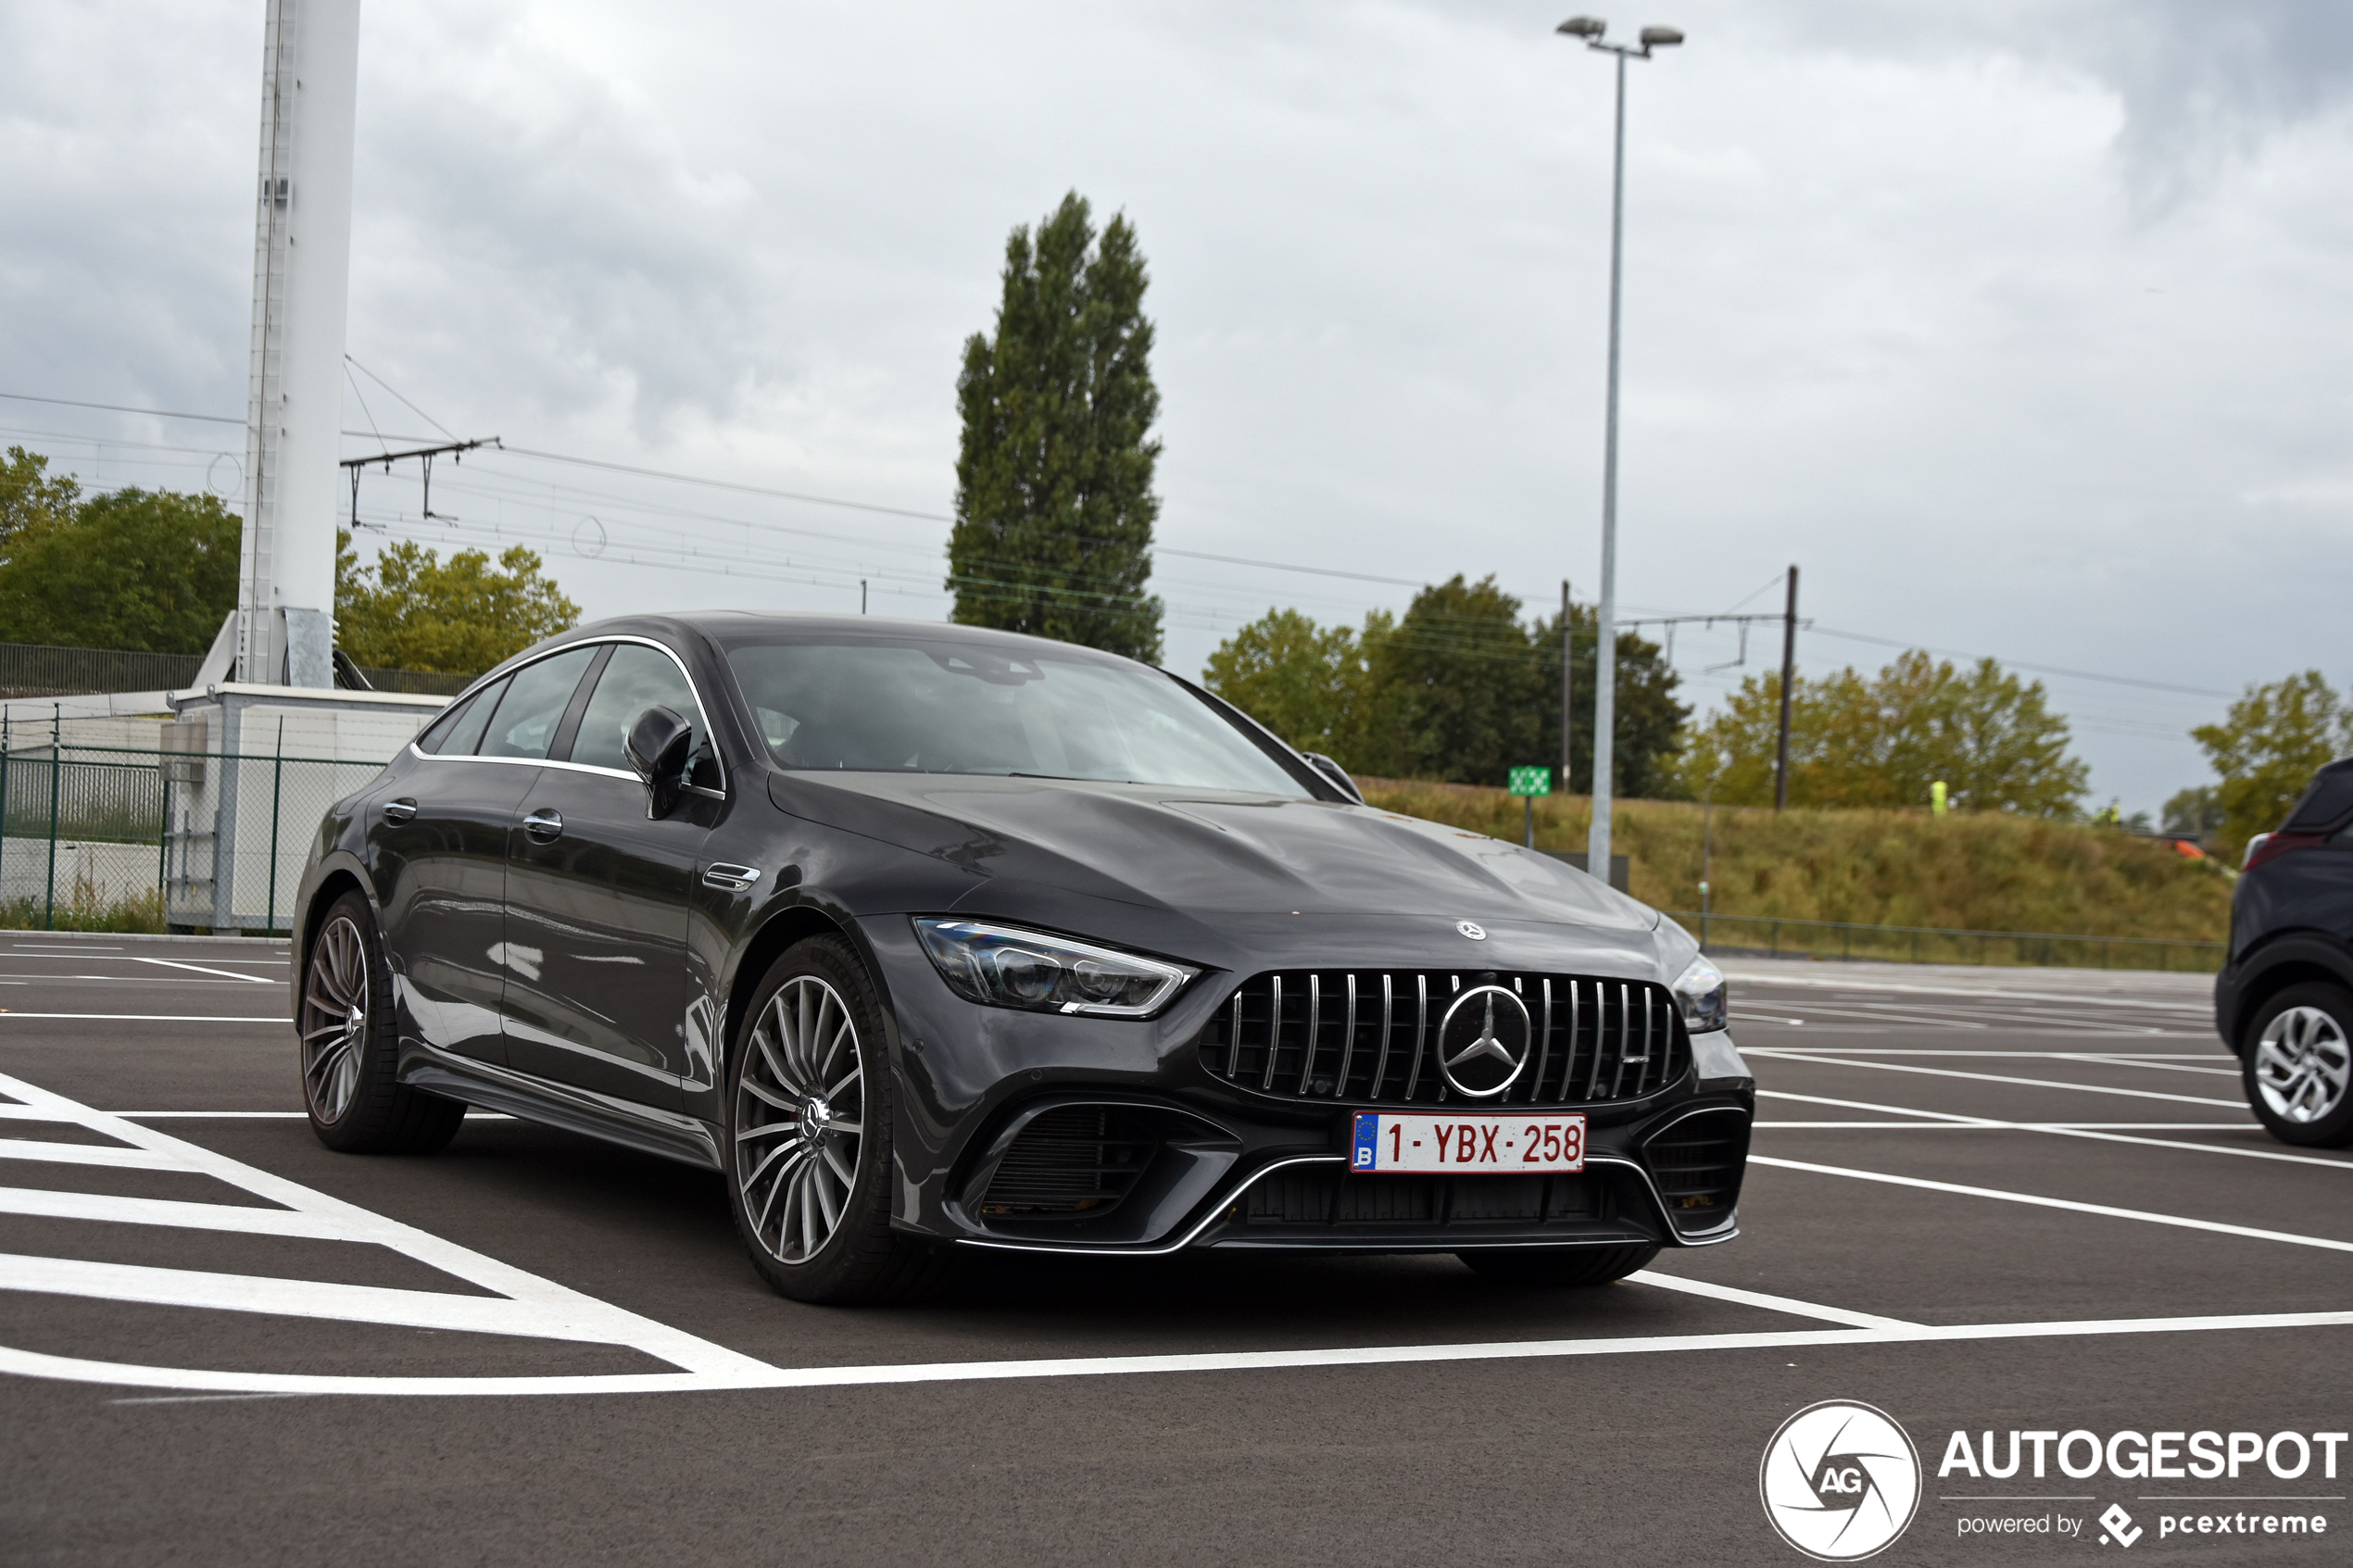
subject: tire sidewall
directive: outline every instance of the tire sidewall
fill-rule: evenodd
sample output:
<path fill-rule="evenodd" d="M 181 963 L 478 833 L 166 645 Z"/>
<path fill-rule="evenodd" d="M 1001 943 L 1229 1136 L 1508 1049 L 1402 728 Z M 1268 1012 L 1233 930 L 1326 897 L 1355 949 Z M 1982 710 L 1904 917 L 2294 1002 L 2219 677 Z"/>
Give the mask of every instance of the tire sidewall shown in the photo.
<path fill-rule="evenodd" d="M 2353 1141 L 2353 1089 L 2349 1089 L 2334 1110 L 2316 1122 L 2302 1123 L 2291 1122 L 2275 1115 L 2262 1096 L 2258 1077 L 2259 1047 L 2264 1031 L 2280 1014 L 2297 1007 L 2313 1008 L 2330 1013 L 2348 1040 L 2353 1040 L 2353 994 L 2328 983 L 2313 982 L 2290 986 L 2267 1000 L 2248 1025 L 2242 1053 L 2242 1082 L 2248 1104 L 2267 1130 L 2278 1140 L 2296 1147 L 2338 1147 Z"/>
<path fill-rule="evenodd" d="M 367 978 L 367 1022 L 360 1045 L 357 1081 L 344 1112 L 333 1122 L 320 1120 L 305 1083 L 305 1112 L 316 1135 L 329 1148 L 346 1151 L 362 1151 L 373 1143 L 370 1111 L 394 1085 L 397 1049 L 390 991 L 390 972 L 375 915 L 364 895 L 355 890 L 337 897 L 320 921 L 303 958 L 300 985 L 308 995 L 311 967 L 324 935 L 339 919 L 349 919 L 359 932 Z M 306 1004 L 296 1003 L 297 1070 L 302 1071 L 301 1022 Z"/>
<path fill-rule="evenodd" d="M 840 938 L 819 935 L 794 944 L 771 965 L 744 1010 L 729 1055 L 724 1106 L 723 1163 L 734 1223 L 756 1268 L 772 1286 L 789 1297 L 810 1300 L 837 1299 L 862 1266 L 875 1236 L 889 1230 L 890 1118 L 894 1097 L 880 1001 L 862 963 Z M 736 1137 L 739 1084 L 755 1027 L 777 991 L 803 974 L 822 979 L 840 996 L 853 1017 L 862 1085 L 857 1178 L 840 1223 L 813 1257 L 798 1264 L 783 1261 L 768 1251 L 756 1235 L 741 1185 L 742 1149 Z"/>

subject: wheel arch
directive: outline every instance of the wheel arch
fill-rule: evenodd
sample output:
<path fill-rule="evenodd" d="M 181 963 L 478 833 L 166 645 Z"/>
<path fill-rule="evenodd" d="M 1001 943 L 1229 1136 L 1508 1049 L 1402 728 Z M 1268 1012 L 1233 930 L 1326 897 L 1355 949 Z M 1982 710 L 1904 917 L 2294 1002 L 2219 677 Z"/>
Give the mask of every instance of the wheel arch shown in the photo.
<path fill-rule="evenodd" d="M 326 910 L 346 893 L 359 891 L 374 909 L 374 900 L 368 889 L 366 880 L 354 866 L 331 864 L 321 869 L 292 934 L 290 973 L 293 979 L 291 1005 L 297 1018 L 310 950 Z"/>
<path fill-rule="evenodd" d="M 2272 997 L 2286 989 L 2299 984 L 2322 983 L 2353 992 L 2353 962 L 2322 937 L 2292 937 L 2271 946 L 2254 958 L 2239 985 L 2234 1014 L 2225 1042 L 2235 1054 L 2245 1058 L 2250 1028 Z"/>
<path fill-rule="evenodd" d="M 723 1084 L 741 1033 L 742 1019 L 759 983 L 778 958 L 797 943 L 812 936 L 832 935 L 843 938 L 861 960 L 884 1004 L 883 1010 L 887 1022 L 891 1012 L 879 968 L 848 919 L 810 901 L 799 901 L 774 910 L 757 926 L 739 950 L 729 982 L 722 1036 L 723 1058 L 718 1067 Z"/>

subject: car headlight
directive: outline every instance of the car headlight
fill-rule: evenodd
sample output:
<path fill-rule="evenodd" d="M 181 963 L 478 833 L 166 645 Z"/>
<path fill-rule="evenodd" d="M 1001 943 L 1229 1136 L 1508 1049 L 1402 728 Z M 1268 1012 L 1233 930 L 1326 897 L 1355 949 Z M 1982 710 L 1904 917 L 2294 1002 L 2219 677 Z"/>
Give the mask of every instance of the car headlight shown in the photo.
<path fill-rule="evenodd" d="M 1724 1029 L 1728 1026 L 1728 985 L 1724 974 L 1705 956 L 1696 956 L 1672 986 L 1689 1032 L 1695 1034 Z"/>
<path fill-rule="evenodd" d="M 912 922 L 925 950 L 952 990 L 975 1003 L 1031 1010 L 1139 1019 L 1159 1010 L 1199 972 L 1195 969 L 1045 934 L 981 922 L 920 917 Z"/>

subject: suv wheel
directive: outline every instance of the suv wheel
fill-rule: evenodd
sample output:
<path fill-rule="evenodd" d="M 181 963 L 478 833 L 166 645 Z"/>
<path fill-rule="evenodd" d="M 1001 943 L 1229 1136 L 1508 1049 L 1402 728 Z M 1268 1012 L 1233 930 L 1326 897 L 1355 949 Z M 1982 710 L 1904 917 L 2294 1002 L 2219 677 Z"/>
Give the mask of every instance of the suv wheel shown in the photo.
<path fill-rule="evenodd" d="M 2308 1147 L 2340 1147 L 2353 1142 L 2353 995 L 2334 985 L 2317 983 L 2293 985 L 2271 999 L 2257 1015 L 2244 1056 L 2244 1080 L 2248 1101 L 2268 1130 L 2284 1143 Z"/>
<path fill-rule="evenodd" d="M 937 1283 L 945 1257 L 928 1243 L 891 1229 L 889 1190 L 892 1080 L 876 993 L 857 956 L 837 937 L 813 937 L 793 946 L 774 964 L 754 992 L 729 1069 L 725 1159 L 735 1222 L 756 1269 L 776 1291 L 798 1299 L 824 1304 L 856 1304 L 910 1298 Z"/>

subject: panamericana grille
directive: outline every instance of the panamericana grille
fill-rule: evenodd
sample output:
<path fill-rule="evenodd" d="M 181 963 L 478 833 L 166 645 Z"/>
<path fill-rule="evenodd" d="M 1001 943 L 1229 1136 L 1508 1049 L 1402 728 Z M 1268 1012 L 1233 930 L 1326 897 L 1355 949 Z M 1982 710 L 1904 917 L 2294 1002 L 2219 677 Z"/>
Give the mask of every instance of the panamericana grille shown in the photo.
<path fill-rule="evenodd" d="M 1118 1106 L 1064 1106 L 1040 1112 L 1023 1128 L 991 1176 L 981 1208 L 985 1215 L 1038 1219 L 1095 1217 L 1110 1211 L 1130 1191 L 1161 1143 L 1143 1119 Z"/>
<path fill-rule="evenodd" d="M 1679 1232 L 1705 1231 L 1722 1224 L 1737 1204 L 1749 1140 L 1750 1123 L 1746 1116 L 1730 1110 L 1698 1113 L 1678 1120 L 1645 1143 L 1643 1150 L 1655 1185 Z"/>
<path fill-rule="evenodd" d="M 1568 976 L 1443 971 L 1286 971 L 1254 976 L 1242 984 L 1204 1031 L 1200 1045 L 1202 1061 L 1214 1075 L 1242 1087 L 1289 1098 L 1371 1103 L 1581 1104 L 1639 1099 L 1677 1083 L 1690 1067 L 1689 1043 L 1670 992 L 1655 984 Z M 1457 991 L 1490 983 L 1517 994 L 1529 1011 L 1530 1038 L 1528 1064 L 1499 1098 L 1469 1099 L 1451 1088 L 1436 1061 L 1441 1023 Z"/>

